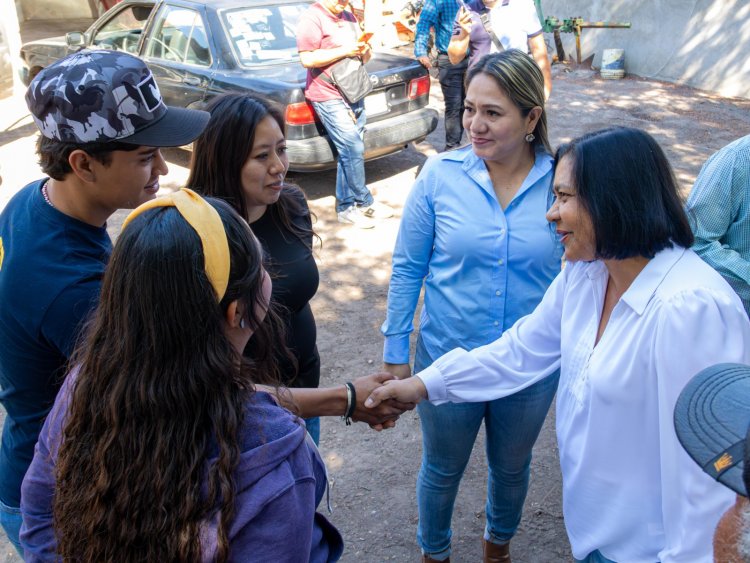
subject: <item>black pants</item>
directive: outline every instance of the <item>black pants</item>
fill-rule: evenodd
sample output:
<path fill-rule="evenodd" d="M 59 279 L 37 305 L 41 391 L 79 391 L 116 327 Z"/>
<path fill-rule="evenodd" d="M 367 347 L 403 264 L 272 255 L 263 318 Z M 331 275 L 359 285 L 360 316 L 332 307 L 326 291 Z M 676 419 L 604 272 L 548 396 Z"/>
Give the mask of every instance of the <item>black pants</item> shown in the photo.
<path fill-rule="evenodd" d="M 467 58 L 456 65 L 451 64 L 447 54 L 439 54 L 437 64 L 439 72 L 438 76 L 445 103 L 445 118 L 446 150 L 454 148 L 460 145 L 463 132 L 462 118 L 465 93 L 464 79 L 467 68 Z"/>

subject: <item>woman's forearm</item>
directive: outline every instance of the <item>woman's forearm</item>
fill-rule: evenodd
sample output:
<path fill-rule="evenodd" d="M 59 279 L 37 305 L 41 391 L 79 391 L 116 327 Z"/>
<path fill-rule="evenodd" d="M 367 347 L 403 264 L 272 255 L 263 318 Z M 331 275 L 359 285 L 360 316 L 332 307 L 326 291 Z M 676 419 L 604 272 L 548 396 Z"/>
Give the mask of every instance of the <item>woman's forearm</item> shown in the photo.
<path fill-rule="evenodd" d="M 306 418 L 322 416 L 344 416 L 347 405 L 347 398 L 346 387 L 342 385 L 338 385 L 330 388 L 295 388 L 286 390 L 291 394 L 301 417 Z"/>
<path fill-rule="evenodd" d="M 307 418 L 322 416 L 344 416 L 347 405 L 347 396 L 346 389 L 343 385 L 327 388 L 287 388 L 283 387 L 277 388 L 267 386 L 257 385 L 257 389 L 271 394 L 277 399 L 281 406 L 298 413 L 300 417 Z"/>
<path fill-rule="evenodd" d="M 267 392 L 275 396 L 281 406 L 299 414 L 303 419 L 321 416 L 345 416 L 349 410 L 352 420 L 378 426 L 397 419 L 404 411 L 413 409 L 415 405 L 393 402 L 383 403 L 375 409 L 365 407 L 364 402 L 374 389 L 381 386 L 384 382 L 393 379 L 393 375 L 386 373 L 377 373 L 352 379 L 350 383 L 324 388 L 298 388 L 290 389 L 282 387 L 276 388 L 258 385 L 257 390 Z M 347 385 L 353 387 L 350 395 L 347 389 Z"/>

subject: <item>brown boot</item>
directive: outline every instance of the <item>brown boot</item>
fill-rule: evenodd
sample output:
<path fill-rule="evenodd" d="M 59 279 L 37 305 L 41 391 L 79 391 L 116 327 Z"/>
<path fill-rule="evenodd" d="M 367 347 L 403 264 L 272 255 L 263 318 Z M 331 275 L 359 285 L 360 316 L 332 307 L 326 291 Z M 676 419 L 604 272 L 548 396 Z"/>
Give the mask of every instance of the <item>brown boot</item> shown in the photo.
<path fill-rule="evenodd" d="M 442 561 L 440 561 L 433 559 L 426 554 L 422 554 L 421 563 L 450 563 L 450 557 Z"/>
<path fill-rule="evenodd" d="M 509 543 L 502 545 L 496 544 L 483 539 L 483 563 L 511 563 L 511 559 L 509 551 Z"/>

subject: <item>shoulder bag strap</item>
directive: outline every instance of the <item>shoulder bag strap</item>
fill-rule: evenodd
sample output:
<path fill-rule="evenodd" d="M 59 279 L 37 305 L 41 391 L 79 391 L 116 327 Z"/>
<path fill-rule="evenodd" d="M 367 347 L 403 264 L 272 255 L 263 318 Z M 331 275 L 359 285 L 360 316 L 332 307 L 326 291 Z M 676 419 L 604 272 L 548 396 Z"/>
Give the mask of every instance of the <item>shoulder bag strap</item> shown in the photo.
<path fill-rule="evenodd" d="M 489 11 L 485 11 L 484 13 L 480 14 L 480 19 L 483 26 L 486 32 L 487 32 L 491 39 L 498 52 L 503 52 L 505 49 L 493 30 L 490 19 L 490 15 Z"/>

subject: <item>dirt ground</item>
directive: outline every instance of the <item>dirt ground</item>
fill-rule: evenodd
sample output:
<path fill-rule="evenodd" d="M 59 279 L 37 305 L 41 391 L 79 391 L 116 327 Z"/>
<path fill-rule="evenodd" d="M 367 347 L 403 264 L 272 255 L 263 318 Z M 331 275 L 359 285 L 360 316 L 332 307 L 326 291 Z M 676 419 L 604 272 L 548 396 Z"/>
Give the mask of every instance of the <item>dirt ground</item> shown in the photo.
<path fill-rule="evenodd" d="M 379 328 L 383 320 L 390 269 L 390 257 L 405 197 L 424 159 L 443 147 L 442 125 L 427 141 L 398 154 L 367 164 L 368 182 L 379 199 L 396 207 L 396 215 L 369 232 L 337 224 L 333 206 L 334 172 L 291 176 L 305 189 L 318 219 L 316 229 L 323 239 L 323 247 L 317 252 L 322 282 L 313 303 L 319 331 L 318 343 L 322 361 L 323 385 L 335 385 L 380 368 L 382 343 Z M 590 131 L 613 125 L 639 126 L 654 135 L 666 150 L 684 190 L 688 192 L 704 160 L 723 145 L 750 132 L 750 100 L 725 99 L 688 88 L 636 78 L 614 81 L 602 81 L 592 70 L 557 67 L 553 70 L 554 84 L 548 110 L 552 146 Z M 347 428 L 337 417 L 323 420 L 321 450 L 332 478 L 332 520 L 347 542 L 343 562 L 418 561 L 419 553 L 415 540 L 417 516 L 414 487 L 421 454 L 419 419 L 414 412 L 403 415 L 395 429 L 378 434 L 360 423 Z M 550 414 L 534 450 L 531 483 L 521 527 L 511 546 L 515 563 L 570 561 L 570 554 L 561 511 L 561 486 L 554 426 L 554 412 Z M 0 100 L 0 172 L 4 180 L 0 190 L 0 209 L 15 191 L 40 175 L 33 159 L 33 128 L 18 99 Z M 453 520 L 453 562 L 481 562 L 480 539 L 483 531 L 486 478 L 483 436 L 481 431 L 456 502 Z M 162 184 L 166 189 L 178 187 L 186 176 L 187 156 L 181 151 L 168 151 L 171 173 Z M 17 561 L 8 543 L 0 541 L 0 560 Z M 442 103 L 438 83 L 433 80 L 432 105 L 440 110 Z M 115 236 L 123 216 L 119 213 L 108 226 Z"/>

